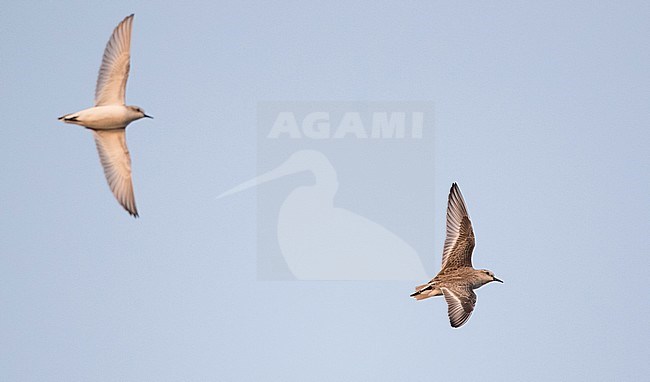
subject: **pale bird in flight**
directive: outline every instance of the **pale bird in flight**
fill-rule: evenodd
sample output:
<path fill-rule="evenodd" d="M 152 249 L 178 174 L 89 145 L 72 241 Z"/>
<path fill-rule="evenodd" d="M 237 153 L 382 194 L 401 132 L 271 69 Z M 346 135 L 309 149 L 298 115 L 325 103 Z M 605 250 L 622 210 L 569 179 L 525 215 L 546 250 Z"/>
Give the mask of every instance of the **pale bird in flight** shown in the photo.
<path fill-rule="evenodd" d="M 140 107 L 125 105 L 125 91 L 130 65 L 130 49 L 132 25 L 134 15 L 130 14 L 114 30 L 105 48 L 97 80 L 95 94 L 95 106 L 78 112 L 65 115 L 58 119 L 64 122 L 83 126 L 93 131 L 96 144 L 107 181 L 113 194 L 120 204 L 134 217 L 138 217 L 131 176 L 131 162 L 129 152 L 126 144 L 125 131 L 128 124 L 143 117 L 150 118 Z"/>
<path fill-rule="evenodd" d="M 475 238 L 465 202 L 457 184 L 453 183 L 450 191 L 447 210 L 446 235 L 442 258 L 442 267 L 440 271 L 432 280 L 425 284 L 417 286 L 411 297 L 420 300 L 435 296 L 443 295 L 448 305 L 448 315 L 452 327 L 456 328 L 462 326 L 469 318 L 475 306 L 477 297 L 473 290 L 493 281 L 502 282 L 491 271 L 482 269 L 478 270 L 472 267 L 472 254 L 475 244 Z"/>

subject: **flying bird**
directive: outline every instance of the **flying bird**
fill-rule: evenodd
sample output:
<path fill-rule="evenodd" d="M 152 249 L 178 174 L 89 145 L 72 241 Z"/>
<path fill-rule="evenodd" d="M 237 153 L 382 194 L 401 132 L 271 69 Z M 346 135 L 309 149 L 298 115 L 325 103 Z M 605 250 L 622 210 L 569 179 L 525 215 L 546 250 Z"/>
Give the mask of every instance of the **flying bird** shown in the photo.
<path fill-rule="evenodd" d="M 129 153 L 126 143 L 125 130 L 130 123 L 141 118 L 153 118 L 145 113 L 139 106 L 125 106 L 125 90 L 130 68 L 130 51 L 132 24 L 135 15 L 131 14 L 122 21 L 114 30 L 105 48 L 97 80 L 95 94 L 95 106 L 75 113 L 67 114 L 58 118 L 63 122 L 82 126 L 92 130 L 102 166 L 109 186 L 117 201 L 134 217 L 138 217 L 133 188 L 131 173 L 131 162 Z"/>
<path fill-rule="evenodd" d="M 457 328 L 466 323 L 474 309 L 477 297 L 473 290 L 493 281 L 504 283 L 494 276 L 493 272 L 485 269 L 475 270 L 472 265 L 472 253 L 475 246 L 475 237 L 464 199 L 457 184 L 453 182 L 448 199 L 446 230 L 446 239 L 444 245 L 441 270 L 432 280 L 425 284 L 417 286 L 414 293 L 409 295 L 417 300 L 443 295 L 448 305 L 448 314 L 451 326 Z"/>

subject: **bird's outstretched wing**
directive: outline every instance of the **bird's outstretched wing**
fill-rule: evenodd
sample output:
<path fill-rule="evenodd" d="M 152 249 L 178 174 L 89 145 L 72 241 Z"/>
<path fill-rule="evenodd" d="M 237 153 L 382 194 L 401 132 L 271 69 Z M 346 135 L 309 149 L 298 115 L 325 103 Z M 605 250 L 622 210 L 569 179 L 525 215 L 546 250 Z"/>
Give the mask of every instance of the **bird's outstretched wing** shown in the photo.
<path fill-rule="evenodd" d="M 458 286 L 460 287 L 448 288 L 441 288 L 448 306 L 448 314 L 451 326 L 455 328 L 462 326 L 469 318 L 474 309 L 476 302 L 476 295 L 473 291 L 470 286 Z"/>
<path fill-rule="evenodd" d="M 465 202 L 459 188 L 456 183 L 453 183 L 450 192 L 448 202 L 446 228 L 446 238 L 442 258 L 442 269 L 449 268 L 472 267 L 472 262 L 471 257 L 475 244 L 475 240 L 471 222 L 469 218 Z"/>
<path fill-rule="evenodd" d="M 117 129 L 115 130 L 93 130 L 94 136 L 100 159 L 107 181 L 112 192 L 120 204 L 134 217 L 138 217 L 131 176 L 131 161 L 125 138 L 125 129 Z"/>
<path fill-rule="evenodd" d="M 110 105 L 125 105 L 125 90 L 130 68 L 130 51 L 132 24 L 134 15 L 132 14 L 122 21 L 114 30 L 105 48 L 97 80 L 95 94 L 95 106 Z"/>

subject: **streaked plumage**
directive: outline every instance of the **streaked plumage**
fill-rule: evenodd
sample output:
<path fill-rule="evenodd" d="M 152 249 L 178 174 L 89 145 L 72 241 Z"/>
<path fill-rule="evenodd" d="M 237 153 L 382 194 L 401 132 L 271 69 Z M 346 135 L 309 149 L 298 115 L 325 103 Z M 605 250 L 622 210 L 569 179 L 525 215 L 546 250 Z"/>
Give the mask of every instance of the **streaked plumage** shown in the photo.
<path fill-rule="evenodd" d="M 435 296 L 443 295 L 448 305 L 448 314 L 451 326 L 456 328 L 462 326 L 469 318 L 472 313 L 476 303 L 476 295 L 473 290 L 493 281 L 501 282 L 490 270 L 475 270 L 472 265 L 472 254 L 475 244 L 475 237 L 464 199 L 456 183 L 453 183 L 449 195 L 447 211 L 446 236 L 442 258 L 442 267 L 439 273 L 432 280 L 425 284 L 417 286 L 411 297 L 420 300 Z"/>
<path fill-rule="evenodd" d="M 134 217 L 138 217 L 131 176 L 131 162 L 129 153 L 126 143 L 125 130 L 129 123 L 144 117 L 151 118 L 139 106 L 125 106 L 125 92 L 130 66 L 130 49 L 132 25 L 134 14 L 124 19 L 114 30 L 106 46 L 98 76 L 95 93 L 95 106 L 75 113 L 65 115 L 59 118 L 62 122 L 83 126 L 93 131 L 97 148 L 107 181 L 112 192 L 120 204 Z"/>

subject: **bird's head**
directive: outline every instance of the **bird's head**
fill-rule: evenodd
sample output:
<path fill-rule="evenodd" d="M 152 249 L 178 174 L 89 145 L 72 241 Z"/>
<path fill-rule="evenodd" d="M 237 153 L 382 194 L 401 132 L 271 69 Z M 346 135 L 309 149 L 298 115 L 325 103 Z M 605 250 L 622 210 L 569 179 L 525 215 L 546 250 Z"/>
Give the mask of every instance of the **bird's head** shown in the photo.
<path fill-rule="evenodd" d="M 153 119 L 153 117 L 146 114 L 143 109 L 137 106 L 127 106 L 128 109 L 132 112 L 138 116 L 138 118 L 149 118 Z"/>
<path fill-rule="evenodd" d="M 503 283 L 503 281 L 495 277 L 494 273 L 490 270 L 482 269 L 483 270 L 479 270 L 478 276 L 479 275 L 481 281 L 485 284 L 490 283 L 488 282 L 496 281 L 502 283 Z"/>

